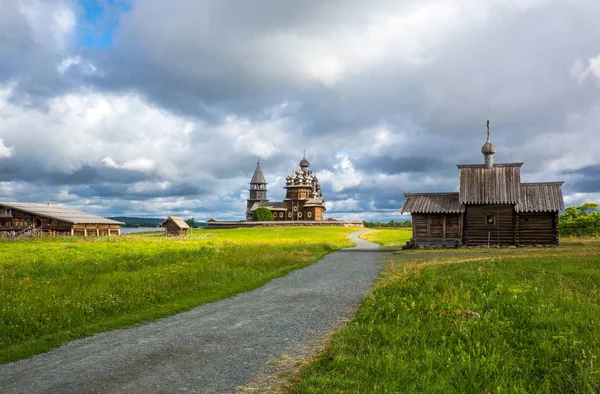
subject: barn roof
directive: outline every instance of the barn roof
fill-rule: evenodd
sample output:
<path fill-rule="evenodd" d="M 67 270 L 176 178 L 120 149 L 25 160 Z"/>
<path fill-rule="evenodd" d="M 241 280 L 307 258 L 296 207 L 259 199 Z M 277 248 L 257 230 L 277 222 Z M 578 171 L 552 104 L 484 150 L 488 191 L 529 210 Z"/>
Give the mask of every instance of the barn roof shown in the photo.
<path fill-rule="evenodd" d="M 517 204 L 520 200 L 520 168 L 523 163 L 508 163 L 504 164 L 494 164 L 492 168 L 485 168 L 483 164 L 469 165 L 458 165 L 460 172 L 460 203 L 467 204 Z"/>
<path fill-rule="evenodd" d="M 401 209 L 401 213 L 409 212 L 412 213 L 458 213 L 463 212 L 464 206 L 459 201 L 459 193 L 405 193 L 405 198 L 404 203 Z"/>
<path fill-rule="evenodd" d="M 116 224 L 123 225 L 125 223 L 101 217 L 70 208 L 48 204 L 27 203 L 15 202 L 0 202 L 0 206 L 2 206 L 47 218 L 59 220 L 63 222 L 74 224 Z"/>
<path fill-rule="evenodd" d="M 556 212 L 564 210 L 564 205 L 562 193 L 562 185 L 564 182 L 531 183 L 520 183 L 520 193 L 521 199 L 520 203 L 516 205 L 515 210 L 520 213 L 527 212 Z"/>
<path fill-rule="evenodd" d="M 176 216 L 169 216 L 166 220 L 161 223 L 158 227 L 166 227 L 164 226 L 170 219 L 178 228 L 183 229 L 188 229 L 190 228 L 188 224 L 180 217 Z"/>

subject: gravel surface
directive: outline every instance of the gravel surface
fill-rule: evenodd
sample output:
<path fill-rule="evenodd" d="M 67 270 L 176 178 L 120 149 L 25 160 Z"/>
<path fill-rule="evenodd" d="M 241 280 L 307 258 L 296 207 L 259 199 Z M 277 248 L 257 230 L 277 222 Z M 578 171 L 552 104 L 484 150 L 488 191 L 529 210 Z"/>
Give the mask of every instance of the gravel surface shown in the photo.
<path fill-rule="evenodd" d="M 287 276 L 273 280 L 261 288 L 150 323 L 104 333 L 71 342 L 48 353 L 0 366 L 0 392 L 61 392 L 120 392 L 124 393 L 175 392 L 229 393 L 257 378 L 268 363 L 286 355 L 301 355 L 312 349 L 319 340 L 340 326 L 356 309 L 359 303 L 372 289 L 372 283 L 382 268 L 384 259 L 390 257 L 390 251 L 379 250 L 377 245 L 357 238 L 364 230 L 349 235 L 357 247 L 333 252 L 311 266 L 291 272 Z"/>

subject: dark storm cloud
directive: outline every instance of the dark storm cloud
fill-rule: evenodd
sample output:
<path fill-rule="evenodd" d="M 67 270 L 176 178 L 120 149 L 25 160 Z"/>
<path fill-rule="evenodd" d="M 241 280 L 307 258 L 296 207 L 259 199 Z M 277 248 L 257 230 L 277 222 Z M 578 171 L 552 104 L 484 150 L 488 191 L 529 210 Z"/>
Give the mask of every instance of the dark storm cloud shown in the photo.
<path fill-rule="evenodd" d="M 163 197 L 182 197 L 197 196 L 207 194 L 209 191 L 204 191 L 193 185 L 171 185 L 167 188 L 162 188 L 158 185 L 148 187 L 142 190 L 137 190 L 124 184 L 112 184 L 96 184 L 85 187 L 73 187 L 68 189 L 69 194 L 75 195 L 81 197 L 118 198 L 126 200 L 133 200 Z"/>
<path fill-rule="evenodd" d="M 445 163 L 437 158 L 433 157 L 395 157 L 384 156 L 380 157 L 364 157 L 356 161 L 355 166 L 359 169 L 369 173 L 375 173 L 379 172 L 387 174 L 396 174 L 406 172 L 425 172 L 433 170 L 438 171 L 451 168 L 450 163 Z"/>
<path fill-rule="evenodd" d="M 93 167 L 89 165 L 84 165 L 70 173 L 60 172 L 55 172 L 40 170 L 43 164 L 39 161 L 26 163 L 15 159 L 10 161 L 0 168 L 0 181 L 17 181 L 34 182 L 39 184 L 56 185 L 89 185 L 89 184 L 110 182 L 115 184 L 128 185 L 133 183 L 155 179 L 155 175 L 148 174 L 135 171 L 126 170 L 103 167 Z"/>
<path fill-rule="evenodd" d="M 600 193 L 600 164 L 583 167 L 574 171 L 565 171 L 563 175 L 575 175 L 576 180 L 571 183 L 568 187 L 573 191 L 581 193 Z"/>

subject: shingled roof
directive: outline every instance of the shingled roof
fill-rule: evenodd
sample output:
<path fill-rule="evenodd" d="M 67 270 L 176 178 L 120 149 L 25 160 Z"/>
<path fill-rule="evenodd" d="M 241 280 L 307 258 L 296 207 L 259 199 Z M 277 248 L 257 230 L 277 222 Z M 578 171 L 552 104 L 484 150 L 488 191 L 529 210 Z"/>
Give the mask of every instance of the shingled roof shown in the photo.
<path fill-rule="evenodd" d="M 403 213 L 407 212 L 414 213 L 458 213 L 463 212 L 464 206 L 459 201 L 459 193 L 405 193 L 405 200 L 400 212 Z"/>
<path fill-rule="evenodd" d="M 74 224 L 115 224 L 122 225 L 125 223 L 101 217 L 73 209 L 62 206 L 58 206 L 50 204 L 25 203 L 17 202 L 0 202 L 0 206 L 18 210 L 43 217 L 53 219 L 59 220 L 63 222 Z"/>
<path fill-rule="evenodd" d="M 257 166 L 254 173 L 250 183 L 253 184 L 265 184 L 267 183 L 265 179 L 260 166 L 260 162 L 258 160 L 257 165 Z"/>
<path fill-rule="evenodd" d="M 459 197 L 460 203 L 467 204 L 517 204 L 520 200 L 520 168 L 523 163 L 507 163 L 505 164 L 494 164 L 492 168 L 485 168 L 484 165 L 458 165 L 460 172 L 460 180 Z"/>
<path fill-rule="evenodd" d="M 520 213 L 527 212 L 556 212 L 564 210 L 564 203 L 561 188 L 564 182 L 531 183 L 522 183 L 520 186 L 520 195 L 521 199 L 520 203 L 515 206 L 515 210 Z"/>
<path fill-rule="evenodd" d="M 273 211 L 278 210 L 276 211 L 286 210 L 285 202 L 255 202 L 250 209 L 250 213 L 254 211 L 260 207 L 265 207 Z"/>
<path fill-rule="evenodd" d="M 188 224 L 180 217 L 176 216 L 169 216 L 166 220 L 161 223 L 158 227 L 165 227 L 165 224 L 170 220 L 174 221 L 173 222 L 178 228 L 183 229 L 188 229 L 190 228 Z"/>

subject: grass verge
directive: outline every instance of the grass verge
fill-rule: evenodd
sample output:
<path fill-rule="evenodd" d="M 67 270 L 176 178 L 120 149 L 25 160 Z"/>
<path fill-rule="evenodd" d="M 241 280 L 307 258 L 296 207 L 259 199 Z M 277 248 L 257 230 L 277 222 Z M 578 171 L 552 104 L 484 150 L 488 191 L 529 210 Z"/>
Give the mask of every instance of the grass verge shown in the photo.
<path fill-rule="evenodd" d="M 600 243 L 587 241 L 580 245 L 567 243 L 565 249 L 521 249 L 512 254 L 506 250 L 496 254 L 439 258 L 440 254 L 402 262 L 399 255 L 393 262 L 373 293 L 362 304 L 356 316 L 336 334 L 332 344 L 297 380 L 290 391 L 300 393 L 333 392 L 420 392 L 437 393 L 460 392 L 502 392 L 519 393 L 540 392 L 597 393 L 600 388 L 600 370 L 598 363 L 600 350 Z"/>
<path fill-rule="evenodd" d="M 196 231 L 198 238 L 170 239 L 159 237 L 130 236 L 85 239 L 77 238 L 0 240 L 0 362 L 8 362 L 46 351 L 67 341 L 105 331 L 159 318 L 256 288 L 295 269 L 309 265 L 333 250 L 353 244 L 344 236 L 355 229 L 329 227 L 325 228 L 266 228 Z"/>
<path fill-rule="evenodd" d="M 361 234 L 360 237 L 361 238 L 368 241 L 377 243 L 382 246 L 404 246 L 408 240 L 409 241 L 412 236 L 412 228 L 394 228 L 390 229 L 374 229 L 366 233 Z"/>

